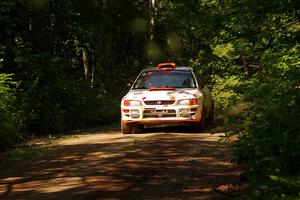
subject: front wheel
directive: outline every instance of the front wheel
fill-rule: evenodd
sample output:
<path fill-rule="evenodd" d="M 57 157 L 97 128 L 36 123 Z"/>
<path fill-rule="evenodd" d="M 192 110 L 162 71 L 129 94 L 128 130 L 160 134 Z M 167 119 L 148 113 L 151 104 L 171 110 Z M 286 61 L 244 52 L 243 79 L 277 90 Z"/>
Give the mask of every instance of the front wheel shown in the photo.
<path fill-rule="evenodd" d="M 124 134 L 131 134 L 132 132 L 132 126 L 130 124 L 123 122 L 121 122 L 121 132 Z"/>
<path fill-rule="evenodd" d="M 206 128 L 206 123 L 205 119 L 201 119 L 201 121 L 200 122 L 196 122 L 193 126 L 196 132 L 202 133 Z"/>
<path fill-rule="evenodd" d="M 141 124 L 137 123 L 135 124 L 133 124 L 132 127 L 132 132 L 135 133 L 142 133 L 144 128 L 145 127 Z"/>

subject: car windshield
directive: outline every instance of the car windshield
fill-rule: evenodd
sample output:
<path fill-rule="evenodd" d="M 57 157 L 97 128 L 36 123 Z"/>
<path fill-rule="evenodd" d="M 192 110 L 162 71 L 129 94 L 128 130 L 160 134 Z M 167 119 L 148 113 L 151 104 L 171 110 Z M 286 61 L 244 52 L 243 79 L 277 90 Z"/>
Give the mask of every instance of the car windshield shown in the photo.
<path fill-rule="evenodd" d="M 133 87 L 133 89 L 140 89 L 159 88 L 195 88 L 196 84 L 192 74 L 191 71 L 169 70 L 158 70 L 156 71 L 148 71 L 141 74 L 135 83 Z"/>

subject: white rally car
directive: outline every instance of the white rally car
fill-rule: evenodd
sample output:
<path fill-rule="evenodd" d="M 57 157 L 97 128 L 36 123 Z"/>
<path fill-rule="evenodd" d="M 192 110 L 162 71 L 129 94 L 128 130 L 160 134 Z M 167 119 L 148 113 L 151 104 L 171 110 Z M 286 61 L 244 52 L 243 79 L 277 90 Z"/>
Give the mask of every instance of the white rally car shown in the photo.
<path fill-rule="evenodd" d="M 199 74 L 190 67 L 177 67 L 175 63 L 160 63 L 157 67 L 153 67 L 142 70 L 129 91 L 122 99 L 121 106 L 121 129 L 122 133 L 127 134 L 134 132 L 140 132 L 144 126 L 182 124 L 192 124 L 199 128 L 201 131 L 204 129 L 206 122 L 213 120 L 214 110 L 212 97 L 210 92 L 203 82 Z"/>

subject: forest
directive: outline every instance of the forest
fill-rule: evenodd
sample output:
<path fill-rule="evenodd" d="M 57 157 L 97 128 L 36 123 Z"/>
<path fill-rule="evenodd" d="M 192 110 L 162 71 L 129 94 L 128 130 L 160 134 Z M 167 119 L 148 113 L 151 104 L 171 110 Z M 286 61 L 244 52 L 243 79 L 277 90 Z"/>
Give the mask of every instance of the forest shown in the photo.
<path fill-rule="evenodd" d="M 0 149 L 4 150 L 33 135 L 46 135 L 50 133 L 59 133 L 80 128 L 99 126 L 119 121 L 120 100 L 128 89 L 127 84 L 132 82 L 141 69 L 162 62 L 171 61 L 181 65 L 190 66 L 202 73 L 214 96 L 217 119 L 224 121 L 223 126 L 229 134 L 237 134 L 239 139 L 234 145 L 234 156 L 237 162 L 246 166 L 249 185 L 246 199 L 300 199 L 300 12 L 300 1 L 294 0 L 147 0 L 1 0 L 0 5 Z"/>

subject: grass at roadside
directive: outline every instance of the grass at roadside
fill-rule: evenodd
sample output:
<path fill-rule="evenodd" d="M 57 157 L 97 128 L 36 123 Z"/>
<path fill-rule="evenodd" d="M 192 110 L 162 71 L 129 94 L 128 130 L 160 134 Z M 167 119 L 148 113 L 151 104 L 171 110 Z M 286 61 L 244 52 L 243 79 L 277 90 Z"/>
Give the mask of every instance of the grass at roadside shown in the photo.
<path fill-rule="evenodd" d="M 79 137 L 79 135 L 83 135 L 105 130 L 118 130 L 119 126 L 118 124 L 112 124 L 110 125 L 106 125 L 101 127 L 84 129 L 71 131 L 61 134 L 50 135 L 41 137 L 36 136 L 12 148 L 8 149 L 4 152 L 0 152 L 0 171 L 3 173 L 7 172 L 14 167 L 15 164 L 34 159 L 40 155 L 44 152 L 52 148 L 56 145 L 63 140 Z"/>
<path fill-rule="evenodd" d="M 50 149 L 57 144 L 58 144 L 59 141 L 75 137 L 77 137 L 73 135 L 69 135 L 65 136 L 64 135 L 54 136 L 50 135 L 47 137 L 36 137 L 29 140 L 13 148 L 8 149 L 4 152 L 0 153 L 0 170 L 3 172 L 9 171 L 9 169 L 13 168 L 14 164 L 17 163 L 21 163 L 25 161 L 31 160 L 40 155 L 44 152 Z"/>

